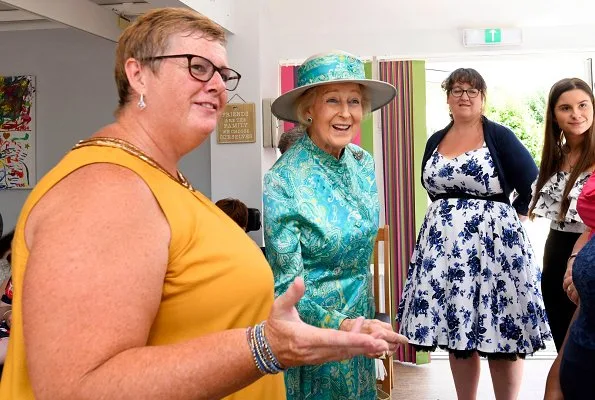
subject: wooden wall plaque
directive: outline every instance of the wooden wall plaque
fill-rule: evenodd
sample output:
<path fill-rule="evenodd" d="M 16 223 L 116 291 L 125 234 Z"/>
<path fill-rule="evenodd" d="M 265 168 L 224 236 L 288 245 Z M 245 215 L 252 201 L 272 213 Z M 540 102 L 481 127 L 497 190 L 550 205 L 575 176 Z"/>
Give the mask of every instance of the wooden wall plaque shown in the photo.
<path fill-rule="evenodd" d="M 236 143 L 254 143 L 256 140 L 255 103 L 235 103 L 233 104 L 227 104 L 222 115 L 217 124 L 217 143 L 223 144 Z"/>

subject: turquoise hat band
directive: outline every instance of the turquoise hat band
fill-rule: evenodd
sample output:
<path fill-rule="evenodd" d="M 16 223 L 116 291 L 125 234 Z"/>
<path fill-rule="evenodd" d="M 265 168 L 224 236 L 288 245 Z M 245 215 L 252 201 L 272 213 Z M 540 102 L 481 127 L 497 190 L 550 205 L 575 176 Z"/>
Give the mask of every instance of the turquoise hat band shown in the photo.
<path fill-rule="evenodd" d="M 359 59 L 346 54 L 328 54 L 322 57 L 317 57 L 307 61 L 298 69 L 297 73 L 298 77 L 297 82 L 297 86 L 299 87 L 316 83 L 329 82 L 346 79 L 361 80 L 365 79 L 364 63 Z"/>

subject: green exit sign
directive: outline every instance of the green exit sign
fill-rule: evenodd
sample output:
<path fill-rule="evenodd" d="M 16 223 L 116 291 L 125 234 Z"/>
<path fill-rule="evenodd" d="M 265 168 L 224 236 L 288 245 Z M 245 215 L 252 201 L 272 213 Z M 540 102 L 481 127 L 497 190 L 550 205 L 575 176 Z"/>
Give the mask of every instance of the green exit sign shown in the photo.
<path fill-rule="evenodd" d="M 508 27 L 503 28 L 489 28 L 467 29 L 463 29 L 462 36 L 464 47 L 485 46 L 505 46 L 518 45 L 522 44 L 522 32 L 520 28 Z"/>
<path fill-rule="evenodd" d="M 495 28 L 491 28 L 489 29 L 485 29 L 484 32 L 484 39 L 486 44 L 498 44 L 502 42 L 502 30 L 500 29 Z"/>

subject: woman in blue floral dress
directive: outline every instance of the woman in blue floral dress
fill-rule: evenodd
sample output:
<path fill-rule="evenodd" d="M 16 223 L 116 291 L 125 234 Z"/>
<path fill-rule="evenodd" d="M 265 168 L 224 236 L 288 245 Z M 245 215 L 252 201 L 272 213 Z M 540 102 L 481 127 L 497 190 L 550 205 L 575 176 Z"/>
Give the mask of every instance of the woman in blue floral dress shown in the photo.
<path fill-rule="evenodd" d="M 545 347 L 544 342 L 550 335 L 539 287 L 539 272 L 532 249 L 518 215 L 526 215 L 531 195 L 531 184 L 537 175 L 537 168 L 530 155 L 510 130 L 485 118 L 482 114 L 486 91 L 485 81 L 474 69 L 457 69 L 443 83 L 453 122 L 428 140 L 422 166 L 422 182 L 432 201 L 426 214 L 412 257 L 407 280 L 398 312 L 400 331 L 417 349 L 432 350 L 438 347 L 448 349 L 451 368 L 459 399 L 475 399 L 480 370 L 479 355 L 488 357 L 496 399 L 516 399 L 520 386 L 524 356 Z M 518 195 L 511 205 L 509 197 L 514 189 Z"/>
<path fill-rule="evenodd" d="M 267 258 L 274 272 L 276 295 L 282 295 L 297 276 L 304 277 L 307 294 L 296 304 L 299 315 L 306 323 L 324 328 L 351 331 L 360 317 L 364 318 L 362 331 L 376 335 L 386 340 L 393 352 L 399 343 L 407 343 L 407 339 L 394 332 L 391 325 L 374 319 L 374 306 L 369 264 L 374 240 L 378 230 L 379 206 L 374 169 L 374 161 L 370 154 L 350 142 L 359 129 L 364 111 L 380 108 L 395 96 L 395 88 L 386 83 L 365 79 L 363 63 L 357 58 L 341 51 L 312 56 L 298 69 L 298 88 L 283 95 L 272 104 L 272 112 L 281 119 L 298 122 L 306 128 L 306 133 L 292 145 L 266 174 L 264 180 L 264 233 Z M 322 400 L 375 400 L 377 395 L 374 358 L 380 354 L 370 354 L 345 361 L 287 369 L 285 373 L 287 398 L 291 400 L 311 399 Z"/>

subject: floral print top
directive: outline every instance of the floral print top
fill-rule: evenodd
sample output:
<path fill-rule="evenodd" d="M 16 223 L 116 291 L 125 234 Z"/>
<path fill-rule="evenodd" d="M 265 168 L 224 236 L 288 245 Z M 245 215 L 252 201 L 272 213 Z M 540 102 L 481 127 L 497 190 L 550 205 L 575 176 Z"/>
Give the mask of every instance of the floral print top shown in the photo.
<path fill-rule="evenodd" d="M 581 233 L 585 231 L 586 227 L 577 211 L 577 201 L 584 185 L 591 175 L 591 171 L 586 171 L 579 175 L 568 195 L 570 204 L 565 216 L 561 221 L 559 218 L 559 213 L 562 201 L 562 196 L 570 174 L 569 172 L 561 171 L 553 174 L 540 191 L 533 213 L 538 216 L 546 218 L 551 220 L 550 228 L 555 230 L 568 232 Z M 532 189 L 535 193 L 535 182 Z"/>

